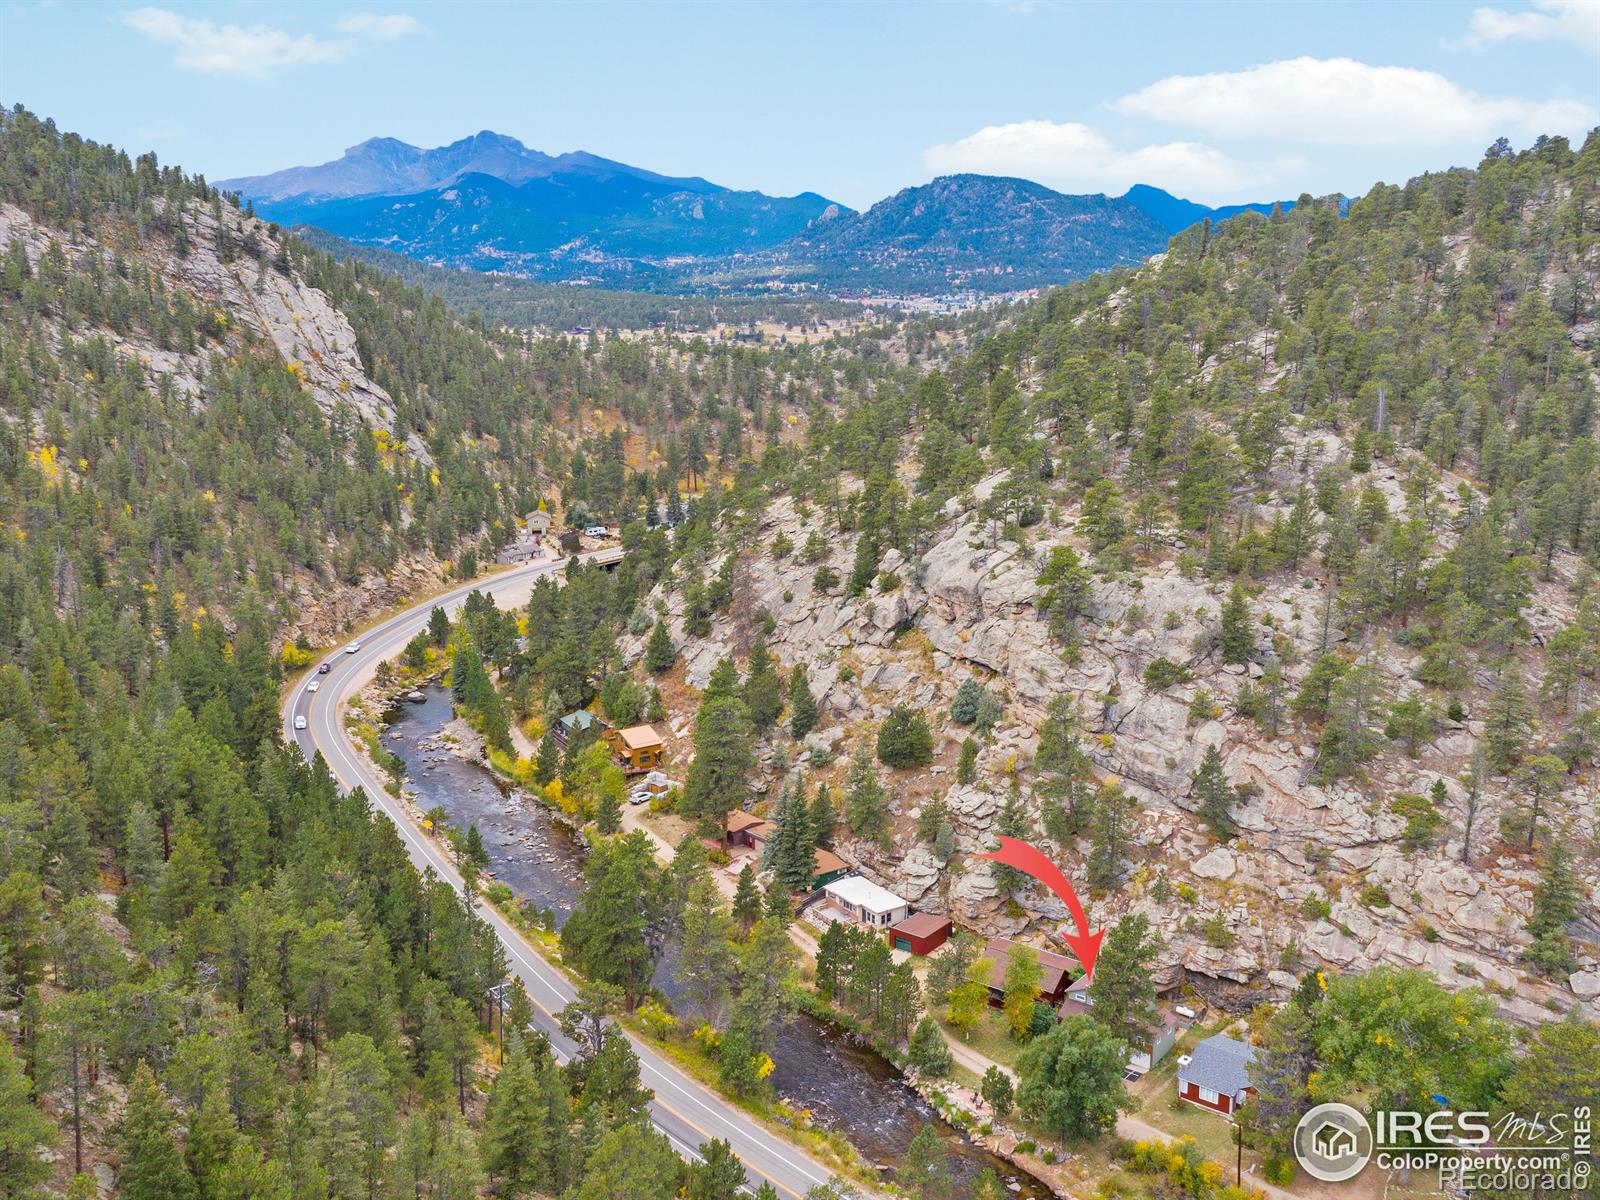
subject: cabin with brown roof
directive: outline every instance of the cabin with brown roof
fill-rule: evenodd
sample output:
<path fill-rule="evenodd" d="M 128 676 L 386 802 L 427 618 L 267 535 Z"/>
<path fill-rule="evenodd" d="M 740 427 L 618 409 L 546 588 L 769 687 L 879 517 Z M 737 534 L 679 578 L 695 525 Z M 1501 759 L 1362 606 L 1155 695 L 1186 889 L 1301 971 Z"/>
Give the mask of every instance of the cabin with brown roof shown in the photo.
<path fill-rule="evenodd" d="M 734 809 L 728 813 L 725 825 L 725 840 L 729 846 L 741 846 L 759 850 L 770 835 L 770 822 L 756 814 L 740 809 Z"/>
<path fill-rule="evenodd" d="M 1034 948 L 1042 972 L 1037 999 L 1057 1009 L 1065 997 L 1074 960 L 1047 950 Z M 989 1003 L 996 1007 L 1003 1005 L 1005 973 L 1012 951 L 1021 944 L 999 937 L 989 940 L 983 955 L 990 961 L 989 984 Z"/>
<path fill-rule="evenodd" d="M 664 759 L 662 739 L 651 724 L 640 724 L 622 729 L 606 729 L 602 735 L 610 747 L 613 755 L 626 774 L 636 774 L 656 769 Z"/>
<path fill-rule="evenodd" d="M 851 868 L 842 858 L 827 849 L 819 848 L 815 851 L 814 860 L 813 875 L 808 885 L 811 890 L 816 890 L 850 872 Z"/>

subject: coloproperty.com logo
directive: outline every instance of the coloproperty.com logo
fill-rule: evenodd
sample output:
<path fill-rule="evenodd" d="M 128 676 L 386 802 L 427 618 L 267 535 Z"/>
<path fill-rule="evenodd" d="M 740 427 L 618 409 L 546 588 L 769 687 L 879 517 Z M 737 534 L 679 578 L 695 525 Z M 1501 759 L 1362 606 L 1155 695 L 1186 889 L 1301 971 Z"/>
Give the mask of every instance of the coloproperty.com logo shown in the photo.
<path fill-rule="evenodd" d="M 1358 1109 L 1343 1103 L 1322 1103 L 1309 1110 L 1298 1123 L 1292 1142 L 1300 1166 L 1316 1180 L 1335 1183 L 1352 1179 L 1371 1163 L 1386 1171 L 1436 1172 L 1442 1189 L 1469 1191 L 1478 1189 L 1576 1195 L 1587 1189 L 1594 1166 L 1593 1113 L 1586 1105 L 1563 1111 L 1506 1114 L 1492 1120 L 1489 1112 L 1442 1110 L 1427 1113 L 1405 1110 L 1376 1110 L 1371 1120 Z"/>

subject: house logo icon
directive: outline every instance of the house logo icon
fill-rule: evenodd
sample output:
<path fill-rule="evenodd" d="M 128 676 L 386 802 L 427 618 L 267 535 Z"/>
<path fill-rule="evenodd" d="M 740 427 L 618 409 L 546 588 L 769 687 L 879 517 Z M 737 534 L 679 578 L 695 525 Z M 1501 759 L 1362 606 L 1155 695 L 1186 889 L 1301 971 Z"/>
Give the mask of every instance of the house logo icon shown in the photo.
<path fill-rule="evenodd" d="M 1312 1177 L 1325 1182 L 1339 1182 L 1353 1178 L 1366 1166 L 1373 1153 L 1374 1141 L 1370 1126 L 1364 1116 L 1351 1106 L 1339 1103 L 1326 1103 L 1315 1106 L 1301 1118 L 1294 1133 L 1293 1146 L 1297 1161 Z"/>

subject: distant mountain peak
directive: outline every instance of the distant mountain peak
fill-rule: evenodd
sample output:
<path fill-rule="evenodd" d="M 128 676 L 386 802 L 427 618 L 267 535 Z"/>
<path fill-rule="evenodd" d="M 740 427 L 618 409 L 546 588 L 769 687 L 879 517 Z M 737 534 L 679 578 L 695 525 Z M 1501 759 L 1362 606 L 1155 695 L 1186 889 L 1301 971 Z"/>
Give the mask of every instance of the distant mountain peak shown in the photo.
<path fill-rule="evenodd" d="M 1161 224 L 1169 234 L 1175 234 L 1208 218 L 1215 222 L 1225 220 L 1250 210 L 1268 215 L 1277 204 L 1286 212 L 1294 207 L 1294 201 L 1266 202 L 1255 202 L 1219 207 L 1212 207 L 1174 195 L 1161 188 L 1146 184 L 1134 184 L 1120 198 L 1141 209 Z"/>

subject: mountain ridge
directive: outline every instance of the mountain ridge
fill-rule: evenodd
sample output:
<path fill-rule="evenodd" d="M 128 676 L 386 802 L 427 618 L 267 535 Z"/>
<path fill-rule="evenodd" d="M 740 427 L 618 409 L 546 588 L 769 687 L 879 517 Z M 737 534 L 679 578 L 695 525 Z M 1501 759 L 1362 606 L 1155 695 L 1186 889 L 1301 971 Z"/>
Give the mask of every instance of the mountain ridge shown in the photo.
<path fill-rule="evenodd" d="M 951 290 L 1014 291 L 1056 284 L 1108 267 L 1133 263 L 1164 248 L 1169 231 L 1135 204 L 1102 194 L 1071 196 L 1025 179 L 967 174 L 941 177 L 883 198 L 862 214 L 813 190 L 786 197 L 727 188 L 698 176 L 668 176 L 577 150 L 554 156 L 528 147 L 516 138 L 484 130 L 441 147 L 423 149 L 394 138 L 370 137 L 331 162 L 221 181 L 220 188 L 241 193 L 270 221 L 320 228 L 350 242 L 393 250 L 435 265 L 520 275 L 536 280 L 655 291 L 732 287 L 926 292 Z"/>

